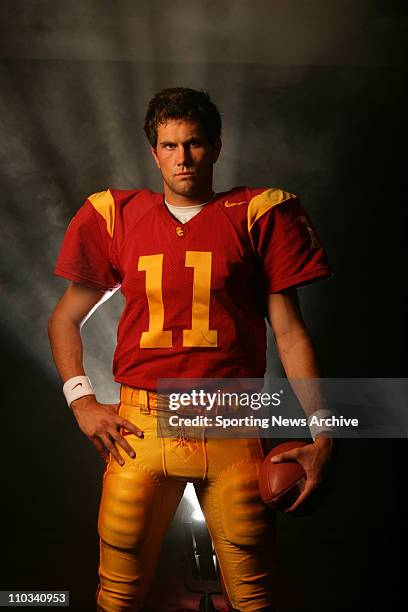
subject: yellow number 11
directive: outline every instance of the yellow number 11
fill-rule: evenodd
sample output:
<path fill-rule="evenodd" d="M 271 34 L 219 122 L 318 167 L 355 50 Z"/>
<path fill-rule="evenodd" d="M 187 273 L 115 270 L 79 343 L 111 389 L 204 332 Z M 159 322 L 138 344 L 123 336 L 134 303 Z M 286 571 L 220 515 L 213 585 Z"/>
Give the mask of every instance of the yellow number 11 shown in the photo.
<path fill-rule="evenodd" d="M 217 347 L 217 330 L 209 330 L 209 316 L 212 252 L 186 251 L 185 266 L 194 268 L 192 304 L 192 327 L 183 331 L 183 347 Z M 140 348 L 172 348 L 172 331 L 163 331 L 164 311 L 162 287 L 163 261 L 163 254 L 140 256 L 138 266 L 138 271 L 146 271 L 145 279 L 146 293 L 149 310 L 149 330 L 141 333 Z"/>

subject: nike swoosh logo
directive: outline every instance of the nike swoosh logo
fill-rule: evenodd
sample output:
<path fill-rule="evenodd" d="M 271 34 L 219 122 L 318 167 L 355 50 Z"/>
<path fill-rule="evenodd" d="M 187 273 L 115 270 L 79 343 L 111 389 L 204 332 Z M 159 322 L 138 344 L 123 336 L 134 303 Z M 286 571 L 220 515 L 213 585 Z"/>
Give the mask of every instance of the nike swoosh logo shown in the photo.
<path fill-rule="evenodd" d="M 241 205 L 246 203 L 246 201 L 236 202 L 230 202 L 226 201 L 224 204 L 225 207 L 229 207 Z"/>
<path fill-rule="evenodd" d="M 80 386 L 82 386 L 82 383 L 78 383 L 73 387 L 72 391 L 73 390 L 77 387 Z"/>

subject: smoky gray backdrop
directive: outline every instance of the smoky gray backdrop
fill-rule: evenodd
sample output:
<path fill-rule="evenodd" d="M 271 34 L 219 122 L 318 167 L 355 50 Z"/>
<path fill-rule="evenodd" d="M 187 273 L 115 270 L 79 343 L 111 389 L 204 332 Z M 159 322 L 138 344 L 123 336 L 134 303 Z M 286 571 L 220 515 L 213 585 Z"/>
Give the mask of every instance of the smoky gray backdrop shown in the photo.
<path fill-rule="evenodd" d="M 53 268 L 67 223 L 89 194 L 110 187 L 160 189 L 160 180 L 148 151 L 142 128 L 147 102 L 160 88 L 179 85 L 208 90 L 223 116 L 223 151 L 216 168 L 215 187 L 219 192 L 237 185 L 278 186 L 300 195 L 325 244 L 335 277 L 300 291 L 304 315 L 316 343 L 325 377 L 406 377 L 406 209 L 406 64 L 408 12 L 405 3 L 395 0 L 200 0 L 191 2 L 78 0 L 68 2 L 13 0 L 0 4 L 1 162 L 1 287 L 3 404 L 2 551 L 0 589 L 70 589 L 73 610 L 92 610 L 96 578 L 97 550 L 96 523 L 102 465 L 94 449 L 80 432 L 64 401 L 48 348 L 46 325 L 50 312 L 67 284 L 53 275 Z M 314 514 L 302 518 L 278 517 L 279 577 L 276 588 L 282 611 L 392 610 L 400 594 L 398 554 L 403 542 L 401 498 L 406 465 L 405 440 L 343 440 L 338 443 L 335 487 Z M 123 304 L 119 291 L 85 326 L 86 364 L 101 401 L 115 401 L 118 392 L 110 376 L 117 321 Z M 183 536 L 177 516 L 167 538 L 157 579 L 155 609 L 166 611 L 197 600 L 183 588 Z M 281 373 L 272 342 L 269 351 L 269 372 Z"/>

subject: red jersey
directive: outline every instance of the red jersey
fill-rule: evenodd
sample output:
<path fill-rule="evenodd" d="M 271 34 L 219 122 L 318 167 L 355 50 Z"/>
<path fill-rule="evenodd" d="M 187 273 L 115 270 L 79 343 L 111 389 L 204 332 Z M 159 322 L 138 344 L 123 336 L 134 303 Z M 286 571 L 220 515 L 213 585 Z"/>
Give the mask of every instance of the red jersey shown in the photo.
<path fill-rule="evenodd" d="M 296 196 L 279 189 L 258 189 L 239 187 L 217 195 L 191 220 L 183 225 L 171 215 L 164 202 L 162 194 L 149 191 L 107 190 L 90 196 L 71 221 L 65 236 L 55 270 L 56 274 L 86 286 L 107 290 L 120 286 L 126 302 L 119 324 L 113 370 L 116 382 L 156 391 L 158 378 L 263 378 L 266 366 L 266 299 L 268 294 L 326 277 L 330 274 L 324 251 L 308 216 Z"/>

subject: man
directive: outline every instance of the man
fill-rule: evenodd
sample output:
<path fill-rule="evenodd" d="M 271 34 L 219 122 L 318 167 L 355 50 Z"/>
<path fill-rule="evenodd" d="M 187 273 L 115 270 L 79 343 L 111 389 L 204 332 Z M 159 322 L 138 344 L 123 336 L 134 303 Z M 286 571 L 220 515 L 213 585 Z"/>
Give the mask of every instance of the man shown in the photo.
<path fill-rule="evenodd" d="M 225 588 L 234 609 L 246 612 L 274 610 L 270 580 L 273 550 L 273 529 L 267 508 L 259 498 L 257 480 L 263 456 L 259 439 L 190 439 L 181 432 L 177 439 L 156 437 L 156 418 L 163 408 L 157 389 L 157 378 L 262 378 L 265 371 L 265 313 L 269 318 L 286 375 L 291 378 L 319 378 L 313 346 L 299 310 L 295 287 L 329 275 L 324 253 L 307 216 L 295 196 L 279 189 L 254 189 L 241 187 L 217 195 L 213 191 L 213 169 L 221 150 L 221 117 L 206 93 L 178 87 L 160 92 L 150 101 L 144 126 L 155 162 L 162 176 L 164 192 L 109 190 L 91 195 L 69 224 L 55 272 L 72 281 L 50 318 L 49 331 L 54 358 L 64 384 L 64 392 L 80 427 L 106 462 L 99 518 L 100 554 L 98 608 L 107 612 L 142 609 L 153 577 L 162 539 L 181 498 L 186 481 L 193 481 L 214 543 Z M 114 363 L 115 380 L 122 384 L 120 406 L 99 403 L 83 369 L 80 327 L 93 310 L 119 285 L 127 301 L 120 321 Z M 331 439 L 319 434 L 312 445 L 280 456 L 283 460 L 296 458 L 307 471 L 307 486 L 291 509 L 298 507 L 319 482 L 331 451 Z M 320 406 L 305 405 L 309 414 Z"/>

